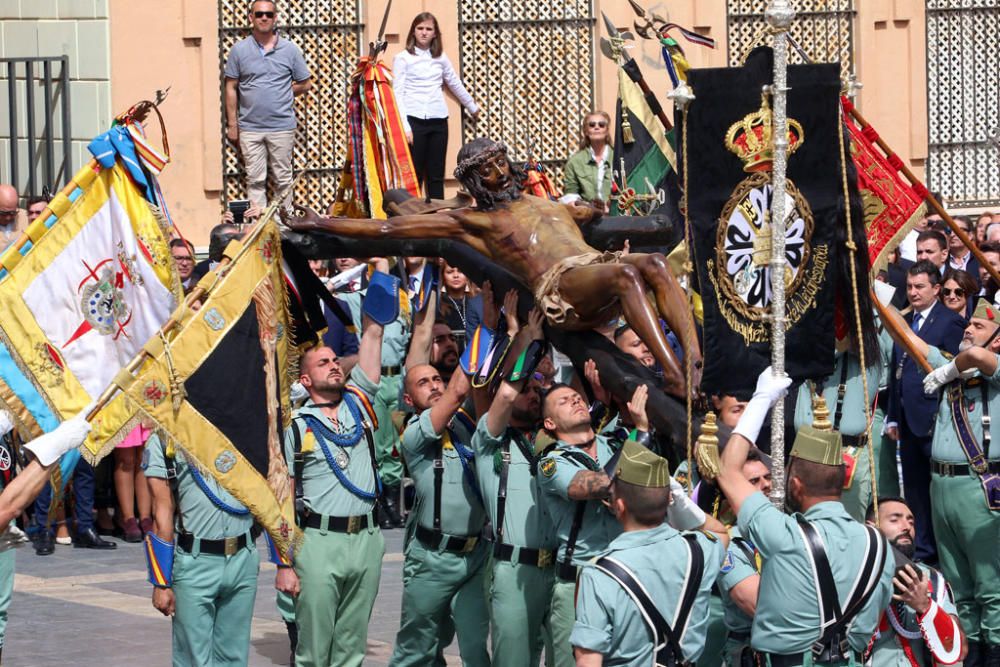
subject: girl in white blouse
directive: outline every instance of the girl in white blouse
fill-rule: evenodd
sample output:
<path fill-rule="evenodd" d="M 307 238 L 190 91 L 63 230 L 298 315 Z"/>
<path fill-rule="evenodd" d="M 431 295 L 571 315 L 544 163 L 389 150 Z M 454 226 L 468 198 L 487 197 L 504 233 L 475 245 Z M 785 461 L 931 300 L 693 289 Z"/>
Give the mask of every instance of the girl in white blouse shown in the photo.
<path fill-rule="evenodd" d="M 417 175 L 427 198 L 444 199 L 444 169 L 448 136 L 447 111 L 442 87 L 446 84 L 475 121 L 481 112 L 463 84 L 447 56 L 443 53 L 438 22 L 432 14 L 424 12 L 414 18 L 407 36 L 405 50 L 396 55 L 393 64 L 393 87 L 401 113 Z"/>

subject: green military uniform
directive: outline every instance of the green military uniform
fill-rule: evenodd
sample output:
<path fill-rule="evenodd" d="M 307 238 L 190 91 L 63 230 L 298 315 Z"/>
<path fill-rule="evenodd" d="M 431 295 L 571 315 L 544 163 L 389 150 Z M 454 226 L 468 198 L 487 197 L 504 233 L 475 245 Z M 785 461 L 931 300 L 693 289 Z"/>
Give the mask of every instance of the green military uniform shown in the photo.
<path fill-rule="evenodd" d="M 569 498 L 568 489 L 575 475 L 582 470 L 600 471 L 616 452 L 608 438 L 598 435 L 596 439 L 597 461 L 593 460 L 578 447 L 559 442 L 539 463 L 539 482 L 552 519 L 559 544 L 556 567 L 556 581 L 553 592 L 551 618 L 551 627 L 555 667 L 575 667 L 570 637 L 575 619 L 574 599 L 577 568 L 604 550 L 622 531 L 621 526 L 600 500 L 575 501 Z M 575 531 L 575 539 L 571 558 L 567 558 L 568 546 Z M 579 510 L 580 522 L 574 521 Z"/>
<path fill-rule="evenodd" d="M 369 447 L 360 422 L 369 419 L 360 400 L 346 390 L 334 423 L 310 400 L 297 411 L 292 425 L 285 435 L 285 454 L 291 474 L 295 475 L 294 452 L 297 428 L 303 455 L 302 478 L 294 481 L 301 489 L 306 516 L 299 519 L 305 533 L 302 545 L 295 553 L 294 569 L 300 579 L 301 591 L 294 606 L 299 632 L 296 656 L 297 667 L 336 665 L 340 667 L 361 666 L 365 655 L 368 623 L 379 587 L 384 540 L 374 515 L 376 484 Z M 358 366 L 354 366 L 348 384 L 371 399 L 379 389 Z"/>
<path fill-rule="evenodd" d="M 247 509 L 216 482 L 211 476 L 192 467 L 180 451 L 175 451 L 173 464 L 176 475 L 176 544 L 172 575 L 172 587 L 175 597 L 175 614 L 172 622 L 173 664 L 177 666 L 198 666 L 247 665 L 253 610 L 257 589 L 259 558 L 254 542 L 254 519 Z M 147 478 L 169 479 L 169 467 L 164 444 L 155 432 L 146 443 L 143 465 Z M 203 542 L 224 540 L 233 537 L 234 549 L 230 556 L 203 552 Z M 246 543 L 236 549 L 236 539 Z M 183 547 L 190 540 L 190 548 Z"/>
<path fill-rule="evenodd" d="M 379 471 L 383 484 L 387 487 L 398 487 L 403 477 L 403 464 L 397 453 L 398 433 L 392 421 L 392 413 L 398 409 L 403 381 L 404 366 L 411 335 L 410 316 L 402 311 L 395 321 L 384 327 L 381 355 L 382 370 L 381 377 L 373 402 L 378 422 L 378 428 L 375 433 L 376 456 Z M 353 321 L 360 338 L 362 327 L 361 301 L 364 292 L 353 292 L 340 295 L 350 308 Z"/>
<path fill-rule="evenodd" d="M 473 426 L 466 428 L 456 416 L 443 434 L 435 433 L 428 408 L 410 422 L 401 438 L 402 451 L 416 488 L 416 504 L 407 525 L 408 540 L 404 550 L 402 618 L 391 663 L 394 667 L 430 664 L 437 655 L 441 636 L 449 615 L 453 615 L 463 664 L 470 667 L 490 664 L 487 648 L 489 620 L 485 594 L 485 578 L 488 549 L 480 535 L 484 525 L 485 515 L 476 480 L 470 445 Z"/>
<path fill-rule="evenodd" d="M 735 586 L 751 577 L 759 575 L 756 550 L 751 543 L 743 538 L 738 528 L 734 527 L 730 532 L 731 542 L 720 572 L 717 584 L 720 591 L 724 612 L 724 621 L 727 633 L 723 655 L 723 663 L 729 667 L 742 667 L 744 655 L 750 650 L 750 638 L 753 619 L 731 600 L 730 593 Z"/>
<path fill-rule="evenodd" d="M 541 502 L 541 492 L 535 475 L 533 446 L 523 434 L 510 427 L 497 438 L 490 434 L 484 417 L 480 419 L 472 441 L 476 456 L 476 470 L 488 514 L 493 526 L 495 540 L 490 595 L 492 654 L 493 667 L 538 665 L 543 641 L 543 626 L 547 624 L 552 599 L 554 550 L 557 545 L 546 503 Z M 502 526 L 499 519 L 500 489 L 505 457 L 507 466 Z"/>
<path fill-rule="evenodd" d="M 603 664 L 645 667 L 653 663 L 655 655 L 655 637 L 645 618 L 645 611 L 620 582 L 604 569 L 610 563 L 624 567 L 626 574 L 645 591 L 651 603 L 677 634 L 681 655 L 673 657 L 694 663 L 704 650 L 711 590 L 726 552 L 718 540 L 701 531 L 684 535 L 665 522 L 656 527 L 626 532 L 616 537 L 605 550 L 580 570 L 576 614 L 570 642 L 572 646 L 601 653 L 604 657 Z M 615 479 L 635 486 L 666 489 L 670 482 L 667 461 L 632 440 L 626 442 L 613 474 Z M 681 619 L 680 605 L 688 586 L 695 586 L 696 593 L 685 618 Z M 690 581 L 694 550 L 700 551 L 703 568 L 700 580 Z"/>
<path fill-rule="evenodd" d="M 1000 645 L 1000 552 L 996 549 L 1000 541 L 1000 512 L 991 511 L 987 506 L 979 477 L 969 469 L 969 463 L 956 432 L 948 392 L 953 385 L 948 385 L 940 404 L 932 439 L 931 486 L 932 519 L 938 548 L 940 567 L 953 590 L 959 618 L 970 642 L 981 641 L 991 645 Z M 962 403 L 972 435 L 984 451 L 983 418 L 989 414 L 992 451 L 987 454 L 991 469 L 999 468 L 1000 418 L 1000 364 L 996 372 L 988 378 L 979 377 L 964 383 Z M 935 369 L 949 362 L 938 349 L 931 347 L 928 360 Z M 988 404 L 983 406 L 984 395 Z"/>
<path fill-rule="evenodd" d="M 803 653 L 807 662 L 791 660 L 788 665 L 811 663 L 810 648 L 820 637 L 819 599 L 809 555 L 796 517 L 801 516 L 812 524 L 820 535 L 825 547 L 841 604 L 845 603 L 851 587 L 863 565 L 864 549 L 858 547 L 866 542 L 865 528 L 849 516 L 841 503 L 832 501 L 817 503 L 800 515 L 788 516 L 773 506 L 763 493 L 757 491 L 743 503 L 738 515 L 738 525 L 741 531 L 758 549 L 763 559 L 759 596 L 752 628 L 751 645 L 756 651 L 786 656 Z M 850 647 L 857 653 L 864 651 L 890 598 L 894 561 L 887 557 L 874 593 L 850 626 L 847 637 Z"/>
<path fill-rule="evenodd" d="M 15 573 L 15 550 L 13 544 L 5 544 L 0 553 L 0 654 L 5 643 L 5 636 L 8 619 L 8 611 L 12 599 Z M 2 475 L 0 473 L 0 493 L 4 486 Z M 14 526 L 14 521 L 10 521 L 10 525 Z M 9 465 L 14 465 L 12 460 Z"/>
<path fill-rule="evenodd" d="M 873 406 L 881 384 L 885 384 L 891 364 L 893 343 L 887 332 L 881 329 L 879 337 L 879 359 L 873 360 L 866 359 L 868 392 L 865 396 L 859 356 L 852 352 L 837 352 L 834 371 L 821 385 L 817 384 L 816 391 L 823 396 L 830 411 L 833 428 L 843 436 L 845 460 L 853 461 L 853 472 L 848 468 L 848 485 L 843 492 L 842 501 L 849 514 L 857 521 L 864 522 L 867 510 L 872 502 L 871 466 L 870 455 L 875 456 L 877 481 L 887 481 L 888 490 L 879 485 L 879 495 L 885 495 L 893 489 L 888 479 L 896 478 L 895 446 L 891 440 L 883 440 L 881 435 L 884 412 L 872 421 L 871 439 L 875 446 L 869 454 L 866 430 L 866 406 Z M 813 423 L 811 392 L 809 383 L 802 383 L 797 397 L 794 422 L 796 429 Z M 894 487 L 898 495 L 898 478 Z"/>
<path fill-rule="evenodd" d="M 904 646 L 909 648 L 919 667 L 931 667 L 935 664 L 923 638 L 917 616 L 913 609 L 900 602 L 893 602 L 886 611 L 885 615 L 874 638 L 871 657 L 871 667 L 914 667 L 907 655 Z M 930 593 L 942 612 L 952 615 L 958 615 L 951 593 L 941 573 L 923 564 L 915 564 L 930 581 Z"/>

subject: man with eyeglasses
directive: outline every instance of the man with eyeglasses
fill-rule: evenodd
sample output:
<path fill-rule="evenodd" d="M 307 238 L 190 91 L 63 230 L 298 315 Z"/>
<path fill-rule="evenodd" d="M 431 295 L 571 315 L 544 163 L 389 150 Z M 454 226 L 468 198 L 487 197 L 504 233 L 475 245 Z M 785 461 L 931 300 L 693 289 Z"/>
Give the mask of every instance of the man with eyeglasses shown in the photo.
<path fill-rule="evenodd" d="M 267 204 L 266 187 L 269 179 L 274 193 L 282 192 L 292 181 L 292 158 L 293 138 L 296 122 L 293 106 L 294 97 L 308 92 L 312 86 L 311 76 L 301 51 L 294 43 L 277 35 L 277 5 L 269 0 L 255 0 L 250 7 L 249 15 L 253 33 L 233 46 L 225 66 L 225 100 L 227 115 L 227 137 L 242 153 L 247 176 L 247 197 L 262 208 Z M 283 204 L 290 208 L 290 192 Z"/>
<path fill-rule="evenodd" d="M 182 239 L 173 239 L 170 243 L 170 248 L 173 259 L 177 266 L 178 273 L 182 284 L 183 289 L 187 292 L 191 286 L 194 267 L 195 255 L 192 246 L 186 241 Z"/>
<path fill-rule="evenodd" d="M 18 194 L 15 188 L 8 184 L 0 184 L 0 252 L 19 237 L 25 226 L 23 217 L 18 206 Z"/>
<path fill-rule="evenodd" d="M 979 275 L 979 263 L 970 250 L 962 241 L 959 236 L 947 228 L 949 257 L 948 264 L 951 268 L 967 271 L 978 283 Z M 970 220 L 963 216 L 955 216 L 954 221 L 974 243 L 975 234 Z"/>

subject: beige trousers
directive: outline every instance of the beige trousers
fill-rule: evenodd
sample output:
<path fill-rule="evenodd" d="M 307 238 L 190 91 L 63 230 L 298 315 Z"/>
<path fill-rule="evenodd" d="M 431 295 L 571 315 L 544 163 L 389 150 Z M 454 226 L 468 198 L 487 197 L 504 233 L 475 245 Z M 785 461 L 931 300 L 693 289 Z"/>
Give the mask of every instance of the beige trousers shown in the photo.
<path fill-rule="evenodd" d="M 269 180 L 275 197 L 293 181 L 292 154 L 294 139 L 294 130 L 272 132 L 260 132 L 240 131 L 239 140 L 247 178 L 247 199 L 263 208 L 267 205 L 267 184 Z M 289 209 L 291 204 L 291 191 L 282 202 L 282 208 Z"/>

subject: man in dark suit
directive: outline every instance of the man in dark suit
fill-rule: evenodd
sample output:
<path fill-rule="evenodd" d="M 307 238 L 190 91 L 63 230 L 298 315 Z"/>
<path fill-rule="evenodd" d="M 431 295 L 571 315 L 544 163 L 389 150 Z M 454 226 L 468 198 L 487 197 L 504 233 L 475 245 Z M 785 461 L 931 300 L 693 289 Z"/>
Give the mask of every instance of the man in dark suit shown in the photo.
<path fill-rule="evenodd" d="M 936 563 L 936 550 L 931 522 L 931 511 L 929 494 L 931 441 L 939 399 L 937 395 L 928 396 L 924 393 L 922 381 L 925 374 L 906 352 L 896 344 L 893 353 L 893 364 L 889 388 L 890 396 L 886 427 L 889 437 L 900 442 L 900 453 L 903 476 L 904 494 L 917 519 L 916 530 L 916 559 Z M 963 335 L 965 320 L 939 302 L 941 276 L 937 266 L 925 260 L 916 263 L 907 272 L 907 298 L 912 309 L 905 319 L 921 339 L 949 354 L 956 354 Z"/>
<path fill-rule="evenodd" d="M 979 273 L 979 262 L 972 254 L 971 250 L 965 246 L 957 234 L 952 233 L 949 227 L 947 232 L 949 256 L 947 266 L 952 269 L 964 270 L 970 274 L 978 285 L 980 280 Z M 957 226 L 971 239 L 975 239 L 975 231 L 969 218 L 962 216 L 955 216 L 953 219 Z"/>

